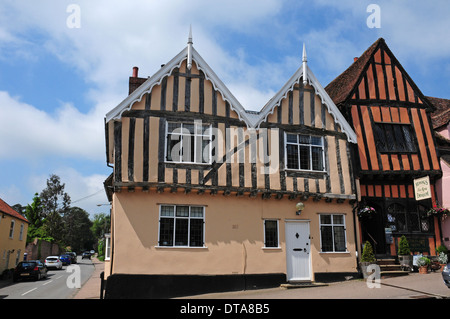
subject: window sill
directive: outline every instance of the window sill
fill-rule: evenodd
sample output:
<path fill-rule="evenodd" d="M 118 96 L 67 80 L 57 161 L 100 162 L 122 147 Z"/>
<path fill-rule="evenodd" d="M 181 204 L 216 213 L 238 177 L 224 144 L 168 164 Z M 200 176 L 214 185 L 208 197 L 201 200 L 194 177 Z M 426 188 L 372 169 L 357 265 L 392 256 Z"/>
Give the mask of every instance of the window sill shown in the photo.
<path fill-rule="evenodd" d="M 321 252 L 323 251 L 319 252 L 319 254 L 350 254 L 350 251 L 336 252 L 331 252 L 333 251 L 327 252 Z"/>
<path fill-rule="evenodd" d="M 291 177 L 306 177 L 318 179 L 325 178 L 328 174 L 328 172 L 326 171 L 322 171 L 302 170 L 297 170 L 293 169 L 285 168 L 286 176 Z"/>
<path fill-rule="evenodd" d="M 154 248 L 161 249 L 208 249 L 208 247 L 206 246 L 193 247 L 187 246 L 154 246 Z"/>
<path fill-rule="evenodd" d="M 265 250 L 280 250 L 283 248 L 279 247 L 263 247 L 260 249 Z"/>

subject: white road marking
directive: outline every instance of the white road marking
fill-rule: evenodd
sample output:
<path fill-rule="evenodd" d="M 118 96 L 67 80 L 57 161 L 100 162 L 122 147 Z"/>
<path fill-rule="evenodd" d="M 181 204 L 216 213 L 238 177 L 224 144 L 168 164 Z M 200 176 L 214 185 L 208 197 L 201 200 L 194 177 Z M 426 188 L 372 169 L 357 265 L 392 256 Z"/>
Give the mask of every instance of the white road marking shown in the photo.
<path fill-rule="evenodd" d="M 44 283 L 43 286 L 44 286 L 52 282 L 54 280 L 50 280 L 50 281 Z"/>
<path fill-rule="evenodd" d="M 22 294 L 22 296 L 23 296 L 37 289 L 37 288 L 38 287 L 34 288 Z"/>

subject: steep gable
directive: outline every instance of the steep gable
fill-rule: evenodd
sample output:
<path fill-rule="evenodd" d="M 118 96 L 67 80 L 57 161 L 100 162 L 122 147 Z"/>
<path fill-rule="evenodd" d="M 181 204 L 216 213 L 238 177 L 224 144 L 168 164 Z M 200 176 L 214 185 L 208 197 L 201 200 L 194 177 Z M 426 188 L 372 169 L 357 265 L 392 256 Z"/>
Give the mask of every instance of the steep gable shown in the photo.
<path fill-rule="evenodd" d="M 192 72 L 199 72 L 198 75 L 204 77 L 206 85 L 210 85 L 213 90 L 219 92 L 221 98 L 218 103 L 224 101 L 223 105 L 227 104 L 240 120 L 245 122 L 247 126 L 251 126 L 251 122 L 248 117 L 244 108 L 194 48 L 188 46 L 144 82 L 119 104 L 112 110 L 106 114 L 106 122 L 121 118 L 123 112 L 131 110 L 134 104 L 144 101 L 146 96 L 151 94 L 152 99 L 159 98 L 158 103 L 164 105 L 160 107 L 166 108 L 164 106 L 173 107 L 171 105 L 189 107 L 191 102 L 187 102 L 168 101 L 164 99 L 167 95 L 161 95 L 161 90 L 165 90 L 168 81 L 178 72 L 188 73 L 192 76 Z M 211 105 L 217 103 L 216 97 L 213 93 L 211 96 Z M 186 87 L 184 81 L 181 86 L 177 86 L 182 90 Z M 199 101 L 194 105 L 198 105 L 203 102 Z M 189 72 L 187 67 L 188 63 L 190 67 Z M 191 111 L 188 107 L 185 111 Z M 203 105 L 209 105 L 207 102 Z M 136 108 L 142 108 L 141 105 Z M 153 90 L 157 91 L 156 95 Z M 183 98 L 188 99 L 184 95 Z M 152 101 L 146 102 L 151 103 Z"/>
<path fill-rule="evenodd" d="M 387 102 L 394 101 L 406 105 L 409 103 L 413 103 L 431 111 L 435 108 L 422 93 L 388 47 L 383 38 L 379 38 L 346 70 L 329 84 L 325 89 L 336 104 L 339 105 L 350 100 Z"/>

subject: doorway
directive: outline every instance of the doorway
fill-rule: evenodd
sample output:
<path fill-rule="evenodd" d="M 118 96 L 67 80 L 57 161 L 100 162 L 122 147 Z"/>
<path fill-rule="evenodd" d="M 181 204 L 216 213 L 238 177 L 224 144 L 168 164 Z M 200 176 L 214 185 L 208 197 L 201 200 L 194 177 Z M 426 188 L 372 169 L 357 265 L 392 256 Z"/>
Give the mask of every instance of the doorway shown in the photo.
<path fill-rule="evenodd" d="M 285 227 L 286 245 L 287 282 L 304 281 L 311 281 L 311 271 L 310 226 L 309 221 L 302 221 L 286 221 Z"/>

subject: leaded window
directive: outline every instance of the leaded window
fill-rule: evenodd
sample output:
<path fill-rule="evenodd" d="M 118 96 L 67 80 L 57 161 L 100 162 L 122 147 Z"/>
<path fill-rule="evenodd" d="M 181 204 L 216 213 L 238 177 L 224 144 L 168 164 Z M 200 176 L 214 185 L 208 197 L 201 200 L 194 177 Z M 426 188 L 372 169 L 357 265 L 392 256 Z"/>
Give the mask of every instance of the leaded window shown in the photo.
<path fill-rule="evenodd" d="M 414 134 L 412 128 L 410 124 L 392 123 L 375 123 L 373 126 L 374 131 L 374 135 L 376 146 L 379 152 L 417 152 L 416 146 L 414 140 Z"/>
<path fill-rule="evenodd" d="M 264 243 L 266 248 L 278 248 L 279 246 L 278 233 L 278 220 L 265 220 L 264 223 Z"/>
<path fill-rule="evenodd" d="M 388 226 L 395 232 L 403 232 L 407 231 L 406 216 L 406 210 L 404 206 L 400 204 L 396 203 L 392 203 L 394 204 L 389 205 L 387 209 L 387 218 Z"/>
<path fill-rule="evenodd" d="M 177 205 L 161 205 L 160 208 L 159 235 L 159 246 L 197 247 L 204 247 L 204 207 L 197 206 Z"/>
<path fill-rule="evenodd" d="M 202 123 L 201 121 L 196 121 L 191 123 L 173 122 L 167 122 L 166 143 L 166 160 L 170 162 L 185 163 L 210 163 L 211 159 L 211 148 L 210 146 L 212 138 L 211 133 L 212 135 L 211 125 Z"/>
<path fill-rule="evenodd" d="M 322 137 L 299 134 L 294 134 L 286 133 L 286 168 L 289 169 L 313 171 L 324 171 L 324 143 Z"/>
<path fill-rule="evenodd" d="M 346 252 L 346 235 L 345 220 L 345 216 L 341 214 L 320 214 L 320 218 L 319 220 L 320 224 L 321 242 L 321 252 Z"/>

